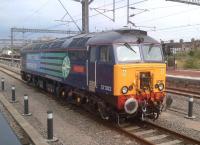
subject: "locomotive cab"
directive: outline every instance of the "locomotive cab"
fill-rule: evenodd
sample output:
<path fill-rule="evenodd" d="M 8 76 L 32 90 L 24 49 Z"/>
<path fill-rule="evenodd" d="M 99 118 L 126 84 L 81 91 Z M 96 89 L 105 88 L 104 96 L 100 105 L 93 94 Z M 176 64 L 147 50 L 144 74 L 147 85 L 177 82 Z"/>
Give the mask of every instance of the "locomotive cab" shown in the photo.
<path fill-rule="evenodd" d="M 155 119 L 157 119 L 163 107 L 162 103 L 165 96 L 165 83 L 166 67 L 163 58 L 163 54 L 160 45 L 152 43 L 148 44 L 149 43 L 131 44 L 125 43 L 123 44 L 115 44 L 114 47 L 115 53 L 117 60 L 117 62 L 114 67 L 114 77 L 116 78 L 114 82 L 114 95 L 118 97 L 118 109 L 124 109 L 127 114 L 141 114 L 142 119 L 146 116 Z"/>
<path fill-rule="evenodd" d="M 150 37 L 146 35 L 143 31 L 137 31 L 136 34 L 130 33 L 126 34 L 125 32 L 120 38 L 113 40 L 112 39 L 112 43 L 106 43 L 106 36 L 99 36 L 98 39 L 91 40 L 91 42 L 88 48 L 89 55 L 88 66 L 88 79 L 87 77 L 88 88 L 90 92 L 98 93 L 107 102 L 112 105 L 114 109 L 118 112 L 123 115 L 132 117 L 138 115 L 144 119 L 144 117 L 148 117 L 153 119 L 157 119 L 163 107 L 162 103 L 165 96 L 165 84 L 166 66 L 164 62 L 163 53 L 160 44 L 156 41 Z M 98 40 L 103 40 L 99 42 L 95 42 Z"/>

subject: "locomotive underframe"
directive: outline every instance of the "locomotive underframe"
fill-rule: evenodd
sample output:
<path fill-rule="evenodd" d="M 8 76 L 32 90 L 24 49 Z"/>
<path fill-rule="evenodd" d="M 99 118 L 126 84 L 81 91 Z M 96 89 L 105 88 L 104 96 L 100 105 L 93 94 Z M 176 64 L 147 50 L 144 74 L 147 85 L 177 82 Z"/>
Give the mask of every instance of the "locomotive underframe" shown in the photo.
<path fill-rule="evenodd" d="M 137 110 L 134 114 L 128 114 L 123 110 L 125 109 L 118 110 L 115 105 L 116 104 L 118 103 L 118 97 L 116 96 L 102 94 L 89 92 L 85 90 L 83 90 L 64 84 L 57 81 L 45 78 L 35 75 L 28 73 L 22 71 L 21 74 L 22 79 L 28 83 L 40 88 L 45 91 L 52 94 L 59 99 L 65 100 L 66 102 L 74 104 L 78 106 L 82 105 L 92 112 L 96 114 L 98 111 L 98 115 L 103 119 L 113 119 L 117 121 L 117 123 L 120 123 L 120 120 L 123 119 L 135 118 L 139 118 L 143 120 L 147 117 L 154 120 L 158 118 L 160 113 L 161 113 L 163 107 L 162 102 L 161 100 L 153 101 L 150 99 L 139 101 L 139 106 Z"/>

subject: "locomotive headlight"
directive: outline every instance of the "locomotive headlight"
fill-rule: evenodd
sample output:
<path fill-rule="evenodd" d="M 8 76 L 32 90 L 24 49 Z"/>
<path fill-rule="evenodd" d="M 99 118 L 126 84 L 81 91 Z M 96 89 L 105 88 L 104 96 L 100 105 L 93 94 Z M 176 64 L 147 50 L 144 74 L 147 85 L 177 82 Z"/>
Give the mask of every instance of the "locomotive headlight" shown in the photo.
<path fill-rule="evenodd" d="M 164 85 L 165 84 L 162 83 L 158 84 L 158 88 L 160 92 L 161 91 L 164 89 Z"/>
<path fill-rule="evenodd" d="M 121 91 L 122 91 L 123 94 L 126 94 L 128 91 L 128 87 L 127 86 L 123 86 Z"/>

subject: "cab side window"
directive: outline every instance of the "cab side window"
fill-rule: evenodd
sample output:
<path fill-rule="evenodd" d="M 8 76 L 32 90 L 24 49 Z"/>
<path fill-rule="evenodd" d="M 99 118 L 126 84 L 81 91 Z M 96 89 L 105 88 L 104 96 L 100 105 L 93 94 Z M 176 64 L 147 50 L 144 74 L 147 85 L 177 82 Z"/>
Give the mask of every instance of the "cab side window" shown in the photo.
<path fill-rule="evenodd" d="M 111 49 L 107 46 L 102 46 L 100 47 L 99 48 L 99 62 L 106 63 L 111 63 L 112 61 L 112 56 Z"/>

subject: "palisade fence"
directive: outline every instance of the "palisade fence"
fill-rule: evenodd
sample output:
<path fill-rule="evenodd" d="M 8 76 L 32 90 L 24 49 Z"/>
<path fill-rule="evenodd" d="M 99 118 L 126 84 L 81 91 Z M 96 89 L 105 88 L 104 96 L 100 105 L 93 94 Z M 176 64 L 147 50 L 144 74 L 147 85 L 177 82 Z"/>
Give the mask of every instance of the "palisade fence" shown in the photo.
<path fill-rule="evenodd" d="M 21 59 L 19 58 L 13 58 L 13 64 L 12 62 L 12 58 L 6 57 L 2 57 L 1 55 L 0 59 L 0 63 L 2 64 L 6 64 L 5 65 L 14 67 L 19 68 L 21 68 Z"/>

